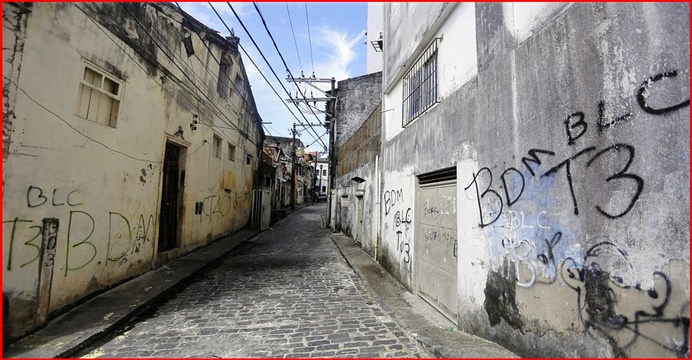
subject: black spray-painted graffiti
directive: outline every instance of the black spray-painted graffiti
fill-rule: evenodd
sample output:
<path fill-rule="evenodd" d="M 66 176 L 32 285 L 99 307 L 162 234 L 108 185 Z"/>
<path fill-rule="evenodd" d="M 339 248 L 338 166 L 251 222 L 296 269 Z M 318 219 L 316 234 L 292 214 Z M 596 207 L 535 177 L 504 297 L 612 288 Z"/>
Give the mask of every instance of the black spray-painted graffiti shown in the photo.
<path fill-rule="evenodd" d="M 79 190 L 74 189 L 69 191 L 58 191 L 58 189 L 53 189 L 50 198 L 52 206 L 63 206 L 61 205 L 76 206 L 84 204 L 79 198 Z M 27 201 L 27 205 L 29 208 L 33 208 L 41 206 L 47 203 L 49 199 L 45 194 L 42 188 L 30 185 L 27 190 L 26 197 Z"/>
<path fill-rule="evenodd" d="M 385 208 L 385 215 L 388 215 L 392 207 L 398 203 L 403 202 L 403 188 L 398 190 L 393 190 L 385 191 L 383 195 Z"/>
<path fill-rule="evenodd" d="M 410 246 L 405 234 L 402 240 L 402 234 L 407 233 L 412 222 L 411 214 L 412 208 L 404 208 L 396 211 L 394 216 L 393 223 L 397 236 L 397 243 L 396 248 L 403 256 L 404 263 L 410 263 Z M 403 195 L 404 197 L 403 189 L 393 190 L 385 191 L 383 195 L 385 214 L 387 216 L 395 205 L 401 205 L 403 201 Z"/>
<path fill-rule="evenodd" d="M 526 180 L 524 176 L 518 169 L 511 167 L 505 170 L 500 177 L 504 191 L 504 199 L 493 187 L 493 173 L 487 166 L 474 173 L 471 182 L 464 190 L 468 190 L 471 186 L 475 186 L 480 217 L 479 225 L 484 228 L 498 220 L 505 206 L 510 207 L 520 199 L 523 193 Z M 628 172 L 635 154 L 633 146 L 626 144 L 615 144 L 598 152 L 590 158 L 586 164 L 586 169 L 590 168 L 592 164 L 599 161 L 605 154 L 622 152 L 626 153 L 627 158 L 621 168 L 612 172 L 603 174 L 605 183 L 620 180 L 629 180 L 634 181 L 636 188 L 635 192 L 629 196 L 626 207 L 622 209 L 607 209 L 600 205 L 595 205 L 595 209 L 602 215 L 612 219 L 619 218 L 631 211 L 643 190 L 644 180 L 637 175 Z M 571 162 L 585 154 L 595 151 L 596 147 L 588 147 L 544 172 L 541 177 L 551 176 L 564 167 L 568 186 L 573 203 L 573 211 L 575 215 L 579 215 L 578 201 L 573 186 Z M 539 165 L 543 162 L 535 156 L 539 153 L 554 155 L 552 151 L 532 149 L 528 152 L 535 158 L 524 157 L 522 160 L 530 173 L 535 174 L 534 170 L 526 163 L 531 162 Z M 488 176 L 485 187 L 481 190 L 479 184 L 479 179 Z M 518 187 L 507 183 L 508 177 L 514 178 L 512 183 L 521 183 Z"/>
<path fill-rule="evenodd" d="M 506 168 L 494 182 L 491 168 L 484 167 L 472 174 L 472 179 L 466 190 L 474 186 L 479 212 L 479 227 L 486 227 L 504 219 L 490 229 L 506 228 L 510 236 L 502 236 L 502 245 L 508 255 L 504 259 L 512 262 L 510 274 L 516 286 L 528 287 L 537 282 L 554 283 L 558 275 L 577 295 L 579 316 L 584 325 L 601 333 L 609 340 L 618 357 L 626 356 L 636 346 L 646 341 L 682 357 L 689 355 L 689 301 L 680 309 L 670 308 L 669 303 L 672 285 L 667 275 L 660 271 L 654 271 L 645 279 L 641 277 L 630 262 L 627 253 L 610 241 L 602 241 L 588 249 L 582 259 L 568 258 L 560 259 L 560 252 L 555 249 L 566 241 L 561 231 L 546 235 L 547 226 L 540 213 L 534 217 L 538 229 L 530 231 L 543 236 L 532 241 L 531 236 L 517 236 L 519 228 L 533 228 L 525 223 L 523 213 L 508 210 L 522 198 L 529 180 L 541 179 L 564 173 L 571 200 L 570 210 L 576 216 L 592 209 L 606 219 L 617 220 L 634 209 L 644 189 L 645 181 L 631 169 L 635 155 L 635 146 L 621 142 L 600 149 L 583 144 L 568 157 L 556 163 L 552 161 L 556 156 L 555 152 L 545 149 L 530 149 L 522 160 L 525 172 L 513 167 Z M 676 77 L 678 72 L 672 71 L 652 76 L 640 86 L 636 96 L 639 107 L 647 114 L 664 115 L 690 105 L 689 99 L 682 101 L 666 96 L 651 96 L 662 89 L 664 79 Z M 600 176 L 600 187 L 607 189 L 615 185 L 624 191 L 611 192 L 612 197 L 621 197 L 604 205 L 602 198 L 584 199 L 575 191 L 573 180 L 578 176 Z M 562 121 L 568 146 L 579 146 L 590 125 L 584 112 L 573 112 Z M 599 134 L 635 118 L 631 112 L 606 119 L 606 104 L 601 100 L 597 106 L 596 126 Z M 543 269 L 542 278 L 538 277 L 538 268 Z M 585 208 L 582 203 L 593 204 L 592 208 Z M 671 334 L 678 334 L 663 338 L 660 333 Z M 486 304 L 486 309 L 492 309 L 493 304 Z"/>
<path fill-rule="evenodd" d="M 629 182 L 635 185 L 634 193 L 621 196 L 628 196 L 625 202 L 627 205 L 619 209 L 608 209 L 599 204 L 593 207 L 602 215 L 613 220 L 623 216 L 631 211 L 643 190 L 644 180 L 639 176 L 629 171 L 635 155 L 635 148 L 631 144 L 618 143 L 598 151 L 594 146 L 586 147 L 542 173 L 541 178 L 554 175 L 564 168 L 565 176 L 572 200 L 574 214 L 579 216 L 579 204 L 573 185 L 573 161 L 585 155 L 590 155 L 585 165 L 585 170 L 591 169 L 593 165 L 599 164 L 611 155 L 621 153 L 625 154 L 624 158 L 619 156 L 620 164 L 616 169 L 602 174 L 604 183 L 621 182 Z M 493 172 L 487 167 L 483 167 L 473 175 L 472 181 L 465 189 L 475 186 L 479 210 L 480 220 L 479 226 L 483 227 L 491 224 L 498 220 L 505 205 L 510 207 L 519 200 L 524 190 L 526 179 L 523 173 L 514 167 L 510 167 L 504 170 L 500 177 L 504 191 L 504 199 L 493 187 Z M 654 108 L 649 104 L 647 98 L 644 94 L 653 91 L 655 83 L 663 79 L 677 76 L 676 70 L 655 75 L 650 78 L 641 85 L 637 94 L 637 100 L 642 110 L 651 114 L 662 115 L 690 105 L 689 99 L 673 105 Z M 575 145 L 579 139 L 587 132 L 588 126 L 583 112 L 576 112 L 569 115 L 563 122 L 566 132 L 568 145 Z M 543 149 L 529 149 L 527 157 L 523 157 L 521 161 L 532 176 L 536 176 L 536 170 L 530 164 L 539 167 L 545 159 L 538 156 L 556 156 L 555 152 Z M 609 121 L 604 119 L 604 101 L 598 103 L 598 117 L 597 121 L 599 132 L 631 119 L 632 113 L 625 114 Z M 479 178 L 488 177 L 485 187 L 479 184 Z M 483 203 L 484 199 L 487 204 L 485 210 Z"/>
<path fill-rule="evenodd" d="M 111 262 L 127 263 L 127 255 L 139 253 L 146 243 L 153 243 L 155 220 L 154 215 L 134 215 L 137 220 L 136 225 L 130 223 L 130 219 L 124 215 L 113 211 L 108 211 L 108 236 L 104 260 L 106 263 Z M 63 243 L 65 244 L 64 275 L 72 271 L 81 269 L 90 264 L 97 258 L 98 252 L 97 246 L 91 238 L 98 227 L 93 215 L 85 211 L 71 209 L 68 216 L 67 229 Z M 7 272 L 17 268 L 16 260 L 18 256 L 22 259 L 19 268 L 23 268 L 36 262 L 42 255 L 41 241 L 44 230 L 41 222 L 30 219 L 15 217 L 14 219 L 3 221 L 3 225 L 10 226 L 9 235 L 9 253 L 7 257 Z M 30 185 L 26 192 L 27 207 L 31 209 L 50 204 L 56 207 L 62 206 L 75 207 L 83 204 L 80 191 L 76 189 L 63 190 L 53 189 L 51 195 L 38 186 Z M 52 264 L 55 260 L 55 248 L 59 239 L 49 237 L 50 241 L 48 260 Z M 79 251 L 79 262 L 75 264 L 73 253 Z"/>
<path fill-rule="evenodd" d="M 685 310 L 666 315 L 671 292 L 671 283 L 667 275 L 655 270 L 651 276 L 654 286 L 646 290 L 642 285 L 642 279 L 638 275 L 630 261 L 627 252 L 610 241 L 603 241 L 589 248 L 582 259 L 566 258 L 561 265 L 560 274 L 565 283 L 576 292 L 580 319 L 587 328 L 591 328 L 606 336 L 615 347 L 617 357 L 624 357 L 629 349 L 639 340 L 647 341 L 674 353 L 680 357 L 689 357 L 689 315 L 685 316 Z M 664 326 L 671 326 L 678 334 L 664 341 L 658 336 Z M 631 306 L 634 299 L 638 300 L 635 307 Z"/>
<path fill-rule="evenodd" d="M 109 232 L 106 260 L 115 262 L 126 263 L 128 255 L 139 253 L 148 241 L 153 243 L 151 236 L 155 220 L 153 215 L 149 215 L 147 220 L 144 215 L 140 215 L 136 227 L 131 227 L 128 219 L 122 214 L 113 212 L 109 212 Z M 117 239 L 119 244 L 127 244 L 118 256 L 111 257 L 111 253 L 116 251 L 110 247 L 113 237 L 113 230 L 116 229 Z M 122 242 L 122 235 L 128 233 L 127 242 Z M 119 228 L 115 223 L 120 223 Z"/>
<path fill-rule="evenodd" d="M 200 209 L 202 214 L 208 216 L 210 222 L 213 214 L 218 214 L 222 217 L 228 215 L 232 207 L 232 200 L 230 194 L 224 194 L 220 195 L 212 195 L 205 197 L 203 201 Z"/>
<path fill-rule="evenodd" d="M 397 249 L 404 255 L 403 259 L 405 263 L 410 263 L 410 246 L 408 241 L 402 240 L 401 237 L 402 231 L 400 230 L 402 223 L 406 232 L 408 232 L 410 224 L 412 223 L 411 214 L 411 208 L 407 208 L 405 212 L 405 217 L 403 211 L 396 211 L 394 219 L 394 223 L 396 231 L 397 237 Z"/>

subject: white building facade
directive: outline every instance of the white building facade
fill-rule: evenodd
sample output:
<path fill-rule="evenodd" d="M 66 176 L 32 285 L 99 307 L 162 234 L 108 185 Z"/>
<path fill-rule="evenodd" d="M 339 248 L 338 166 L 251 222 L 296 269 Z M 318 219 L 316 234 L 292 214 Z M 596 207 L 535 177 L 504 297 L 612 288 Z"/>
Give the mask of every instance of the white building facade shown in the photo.
<path fill-rule="evenodd" d="M 689 41 L 689 4 L 485 3 L 384 3 L 383 15 L 382 147 L 379 164 L 381 181 L 376 259 L 413 293 L 422 297 L 465 331 L 491 339 L 522 355 L 545 357 L 689 356 Z"/>

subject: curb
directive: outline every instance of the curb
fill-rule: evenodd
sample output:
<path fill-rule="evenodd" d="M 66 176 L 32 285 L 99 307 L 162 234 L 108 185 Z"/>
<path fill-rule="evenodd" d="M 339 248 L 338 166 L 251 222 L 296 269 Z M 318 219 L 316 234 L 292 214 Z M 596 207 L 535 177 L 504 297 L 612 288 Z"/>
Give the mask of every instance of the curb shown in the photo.
<path fill-rule="evenodd" d="M 184 286 L 198 274 L 216 263 L 244 243 L 256 237 L 262 232 L 258 230 L 241 229 L 236 234 L 244 231 L 248 232 L 244 238 L 234 239 L 232 234 L 194 250 L 167 264 L 126 281 L 91 298 L 51 320 L 46 325 L 8 345 L 3 347 L 3 358 L 25 358 L 29 357 L 42 358 L 63 358 L 72 357 L 90 346 L 127 326 L 132 320 Z M 108 298 L 131 287 L 143 287 L 147 281 L 155 281 L 158 274 L 167 273 L 161 276 L 170 280 L 172 274 L 174 278 L 176 272 L 182 273 L 179 279 L 173 279 L 171 284 L 151 296 L 141 300 L 136 306 L 132 306 L 120 316 L 114 316 L 113 322 L 104 324 L 100 329 L 91 328 L 93 333 L 67 341 L 61 341 L 59 332 L 50 326 L 59 327 L 62 320 L 80 313 L 80 309 L 102 302 L 107 302 Z M 210 259 L 197 259 L 204 256 L 206 252 L 213 253 L 212 248 L 224 247 L 229 246 L 218 254 L 208 255 Z M 56 348 L 51 352 L 51 346 Z M 41 342 L 43 337 L 46 342 Z"/>

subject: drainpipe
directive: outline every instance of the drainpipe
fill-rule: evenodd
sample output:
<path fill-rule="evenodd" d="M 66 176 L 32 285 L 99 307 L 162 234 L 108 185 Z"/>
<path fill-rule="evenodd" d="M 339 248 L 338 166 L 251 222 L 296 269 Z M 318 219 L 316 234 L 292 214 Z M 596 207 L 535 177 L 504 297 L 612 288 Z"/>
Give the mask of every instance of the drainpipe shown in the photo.
<path fill-rule="evenodd" d="M 335 107 L 336 98 L 330 100 L 330 107 L 329 111 L 332 115 L 330 120 L 330 137 L 329 152 L 330 156 L 329 167 L 329 175 L 328 182 L 329 193 L 327 213 L 327 219 L 326 226 L 330 228 L 331 222 L 331 210 L 334 205 L 332 200 L 334 193 L 334 188 L 336 165 L 335 132 L 336 128 L 335 123 L 336 120 Z M 335 77 L 331 77 L 331 88 L 330 95 L 335 98 Z"/>

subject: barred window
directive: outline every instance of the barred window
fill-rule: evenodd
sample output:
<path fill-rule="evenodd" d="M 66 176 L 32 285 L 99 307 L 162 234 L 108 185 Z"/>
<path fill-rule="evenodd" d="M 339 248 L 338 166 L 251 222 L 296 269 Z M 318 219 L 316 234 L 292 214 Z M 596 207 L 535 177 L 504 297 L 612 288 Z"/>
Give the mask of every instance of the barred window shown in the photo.
<path fill-rule="evenodd" d="M 422 113 L 438 101 L 438 94 L 437 87 L 438 83 L 437 78 L 437 46 L 439 39 L 434 39 L 433 41 L 423 53 L 416 61 L 404 78 L 404 88 L 403 93 L 405 97 L 403 104 L 403 113 L 402 126 L 405 127 Z"/>

